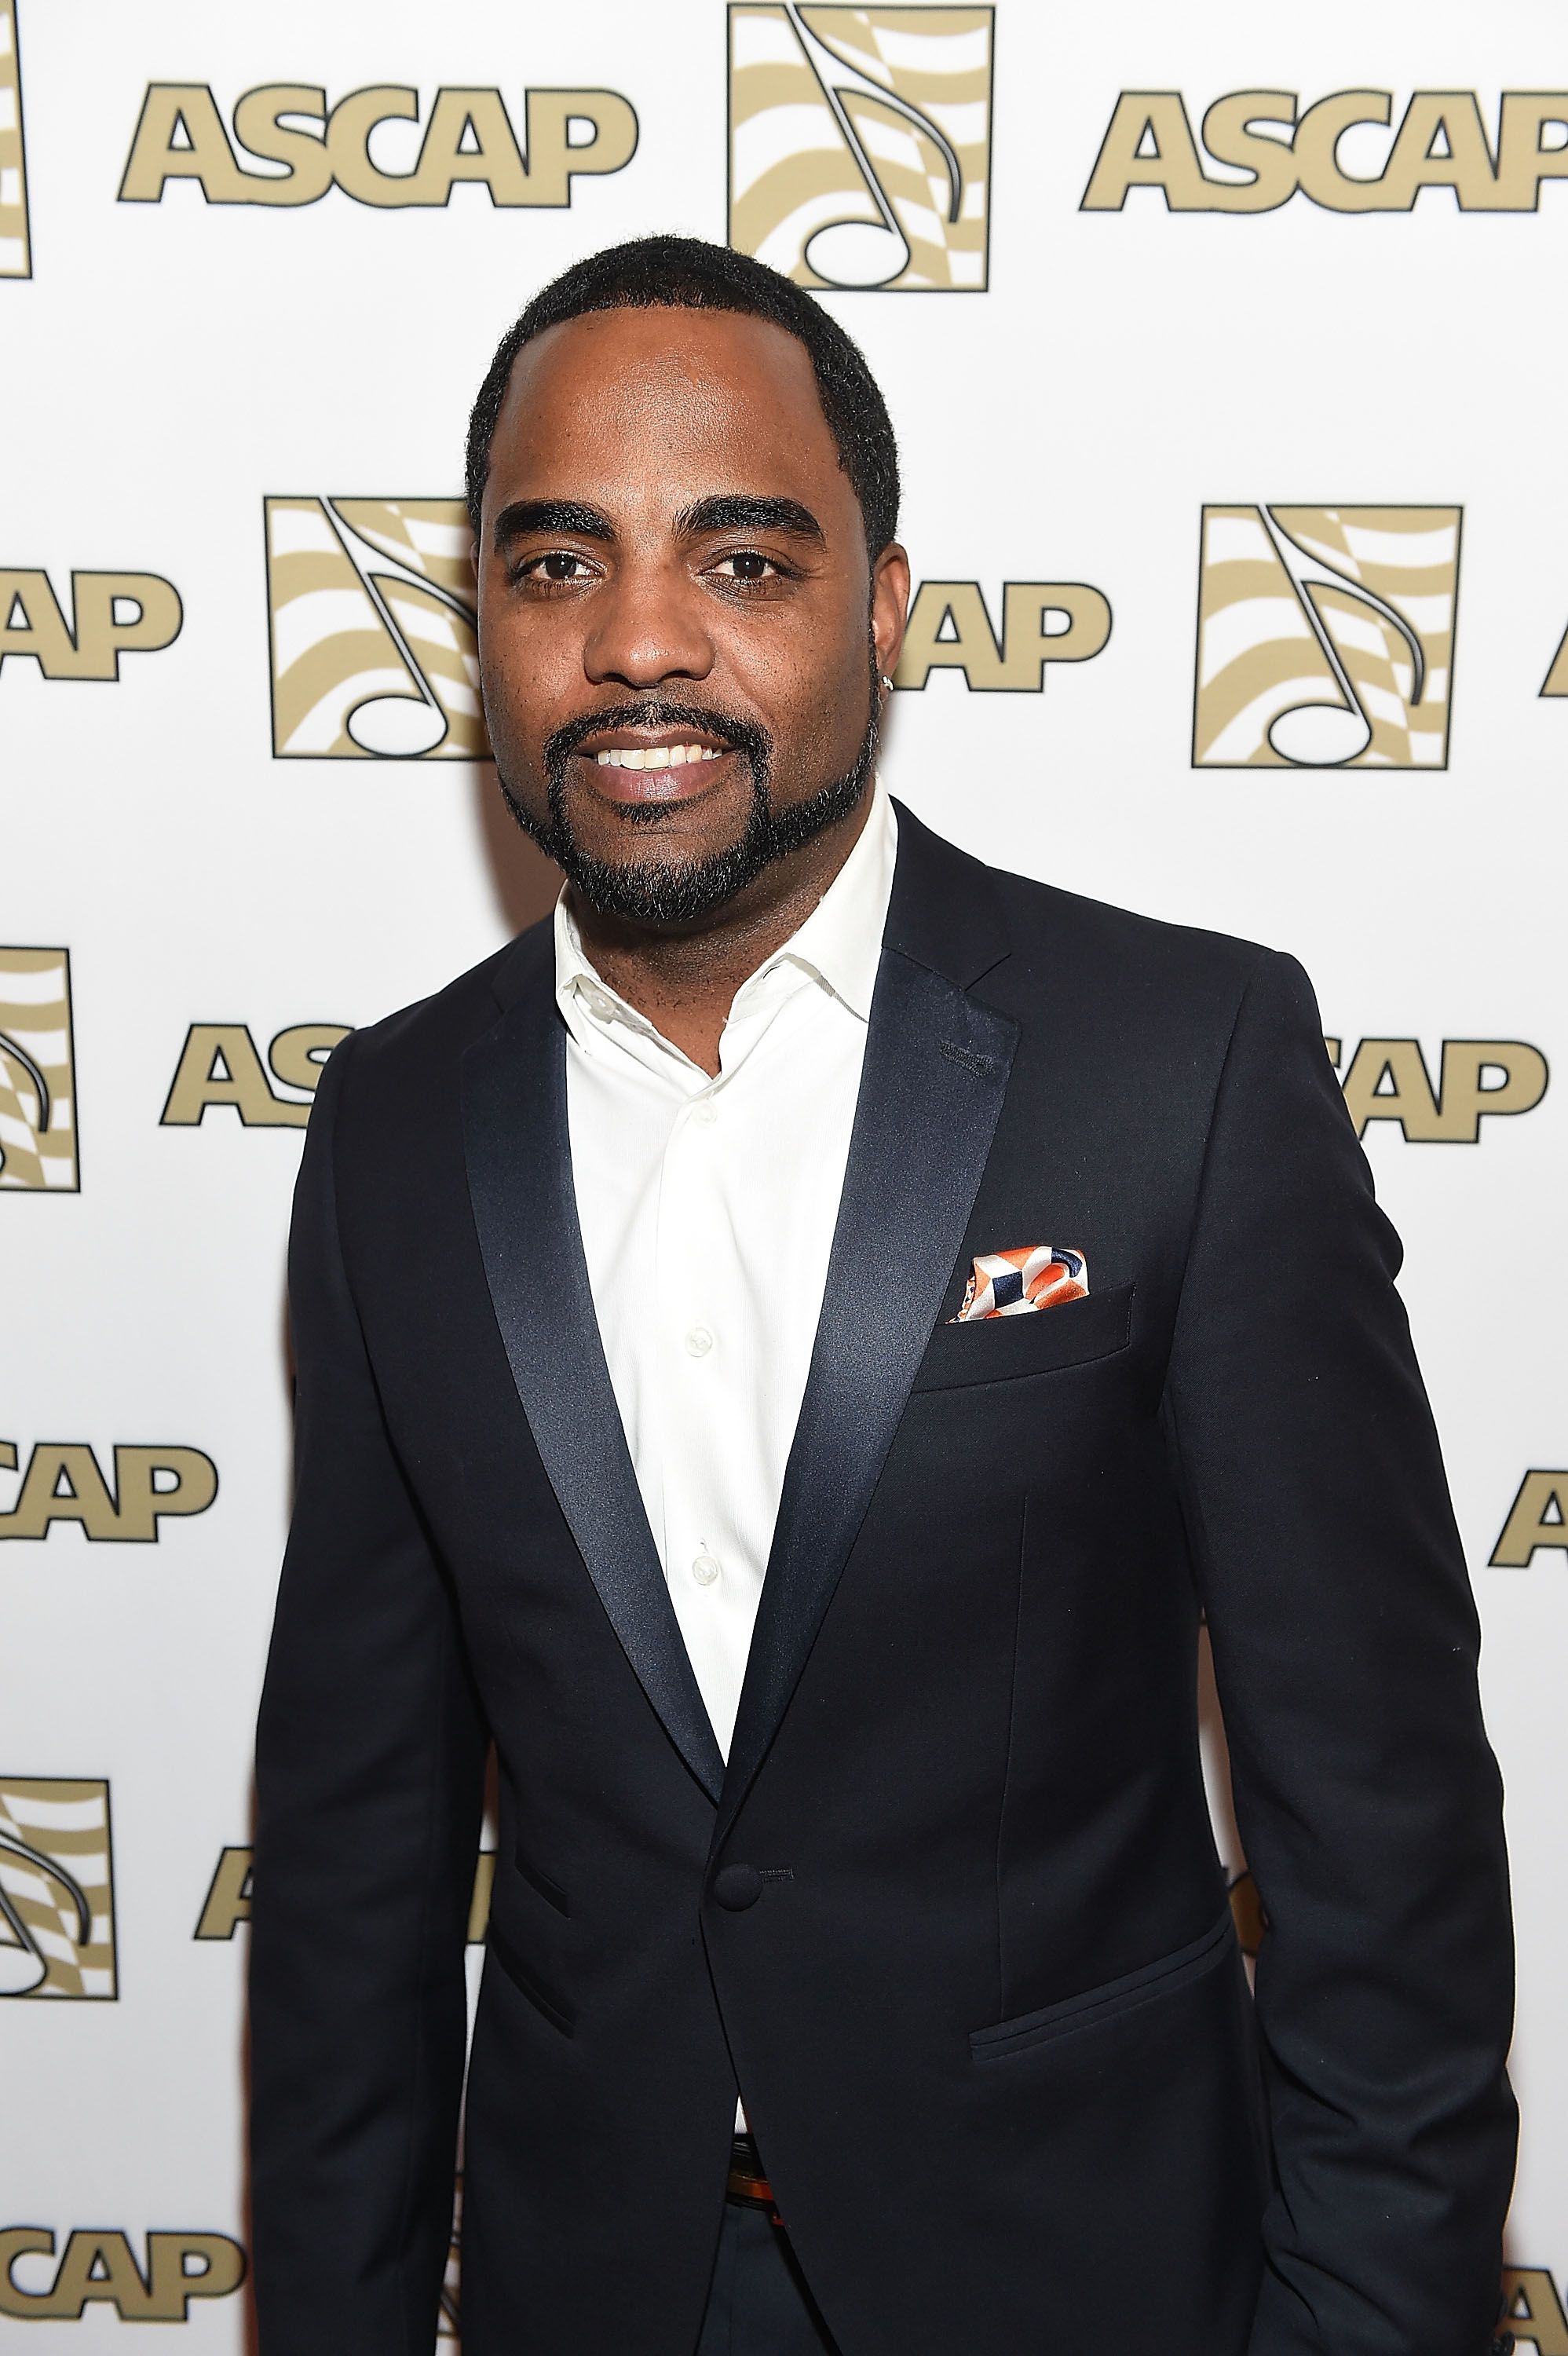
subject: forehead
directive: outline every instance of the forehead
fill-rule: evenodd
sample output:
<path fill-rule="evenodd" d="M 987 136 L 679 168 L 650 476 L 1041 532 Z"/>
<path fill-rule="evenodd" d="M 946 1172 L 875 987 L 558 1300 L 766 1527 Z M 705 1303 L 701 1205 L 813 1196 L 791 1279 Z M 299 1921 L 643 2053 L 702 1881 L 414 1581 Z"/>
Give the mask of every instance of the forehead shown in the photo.
<path fill-rule="evenodd" d="M 486 504 L 493 509 L 522 496 L 587 498 L 609 510 L 661 507 L 670 512 L 716 491 L 750 491 L 801 498 L 829 531 L 859 532 L 859 511 L 821 406 L 809 355 L 799 340 L 771 322 L 746 315 L 670 307 L 624 308 L 586 315 L 547 330 L 522 350 L 514 366 L 493 442 Z"/>

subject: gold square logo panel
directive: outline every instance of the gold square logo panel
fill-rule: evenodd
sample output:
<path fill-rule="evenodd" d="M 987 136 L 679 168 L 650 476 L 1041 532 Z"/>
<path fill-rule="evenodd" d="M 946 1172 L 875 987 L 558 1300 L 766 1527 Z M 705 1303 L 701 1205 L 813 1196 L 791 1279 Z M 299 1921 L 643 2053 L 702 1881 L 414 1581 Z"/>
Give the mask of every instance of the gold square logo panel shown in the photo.
<path fill-rule="evenodd" d="M 0 948 L 0 1190 L 76 1192 L 80 1183 L 69 954 L 64 948 Z"/>
<path fill-rule="evenodd" d="M 109 1784 L 101 1780 L 0 1777 L 0 1996 L 112 2000 L 117 1996 Z"/>
<path fill-rule="evenodd" d="M 993 7 L 855 6 L 742 1 L 730 7 L 729 242 L 810 288 L 974 293 L 987 286 L 994 16 Z"/>
<path fill-rule="evenodd" d="M 1446 766 L 1461 516 L 1458 507 L 1214 505 L 1202 515 L 1193 762 L 1199 767 L 1272 766 L 1438 768 Z"/>
<path fill-rule="evenodd" d="M 32 273 L 18 50 L 16 0 L 0 0 L 0 277 L 27 278 Z"/>
<path fill-rule="evenodd" d="M 488 756 L 480 703 L 470 525 L 461 499 L 406 499 L 292 496 L 265 499 L 273 755 L 277 757 L 476 759 Z"/>

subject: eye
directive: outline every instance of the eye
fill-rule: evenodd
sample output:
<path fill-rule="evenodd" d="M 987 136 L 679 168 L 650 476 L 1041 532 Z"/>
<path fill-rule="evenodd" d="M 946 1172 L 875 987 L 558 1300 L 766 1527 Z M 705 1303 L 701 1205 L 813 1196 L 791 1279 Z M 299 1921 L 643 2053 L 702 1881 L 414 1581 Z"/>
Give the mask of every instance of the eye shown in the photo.
<path fill-rule="evenodd" d="M 586 560 L 571 551 L 555 550 L 524 561 L 517 569 L 516 578 L 541 580 L 557 584 L 566 584 L 592 578 L 592 569 Z"/>
<path fill-rule="evenodd" d="M 753 549 L 732 552 L 709 569 L 723 577 L 745 584 L 760 583 L 771 575 L 784 577 L 786 569 L 776 561 Z"/>

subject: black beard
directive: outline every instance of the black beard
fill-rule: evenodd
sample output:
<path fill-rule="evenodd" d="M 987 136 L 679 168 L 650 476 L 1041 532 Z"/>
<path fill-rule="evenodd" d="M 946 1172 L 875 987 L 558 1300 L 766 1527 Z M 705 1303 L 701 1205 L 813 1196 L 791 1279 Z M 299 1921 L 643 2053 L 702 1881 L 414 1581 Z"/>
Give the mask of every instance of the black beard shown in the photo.
<path fill-rule="evenodd" d="M 699 923 L 731 900 L 770 865 L 794 853 L 855 810 L 871 775 L 878 744 L 880 711 L 874 659 L 870 712 L 859 750 L 850 769 L 802 801 L 775 812 L 770 796 L 773 748 L 771 734 L 760 725 L 709 709 L 650 698 L 584 715 L 555 731 L 545 745 L 549 818 L 538 820 L 522 805 L 496 768 L 502 794 L 517 822 L 560 867 L 586 904 L 599 914 L 652 928 L 673 929 Z M 614 866 L 585 853 L 572 834 L 564 806 L 567 761 L 581 740 L 608 727 L 660 729 L 684 726 L 728 744 L 745 757 L 752 772 L 752 805 L 745 830 L 733 845 L 707 858 L 680 862 L 652 860 L 626 866 Z M 656 822 L 663 811 L 654 805 L 628 811 L 632 824 Z"/>

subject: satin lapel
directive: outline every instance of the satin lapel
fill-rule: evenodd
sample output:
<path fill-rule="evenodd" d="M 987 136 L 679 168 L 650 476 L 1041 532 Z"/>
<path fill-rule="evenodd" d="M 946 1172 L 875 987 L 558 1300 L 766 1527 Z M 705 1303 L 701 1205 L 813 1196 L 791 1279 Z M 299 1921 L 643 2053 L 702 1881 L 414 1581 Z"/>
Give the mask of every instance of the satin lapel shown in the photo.
<path fill-rule="evenodd" d="M 486 1279 L 518 1396 L 557 1498 L 626 1656 L 674 1744 L 710 1797 L 719 1797 L 724 1765 L 672 1607 L 633 1468 L 592 1305 L 572 1183 L 566 1104 L 565 1032 L 548 986 L 534 985 L 464 1057 L 464 1121 L 468 1182 Z"/>
<path fill-rule="evenodd" d="M 777 1730 L 870 1500 L 952 1275 L 998 1119 L 1018 1033 L 1014 1021 L 895 949 L 884 948 L 870 1017 L 862 1080 L 823 1310 L 790 1459 L 729 1761 L 714 1842 L 721 1840 Z"/>

